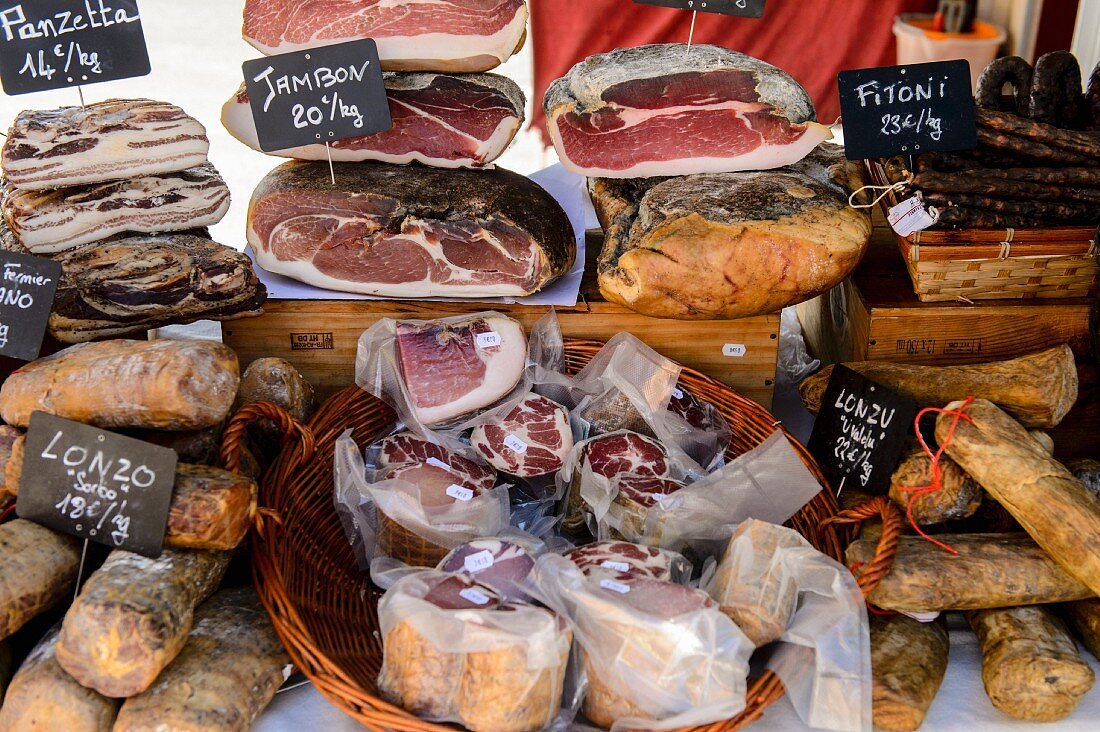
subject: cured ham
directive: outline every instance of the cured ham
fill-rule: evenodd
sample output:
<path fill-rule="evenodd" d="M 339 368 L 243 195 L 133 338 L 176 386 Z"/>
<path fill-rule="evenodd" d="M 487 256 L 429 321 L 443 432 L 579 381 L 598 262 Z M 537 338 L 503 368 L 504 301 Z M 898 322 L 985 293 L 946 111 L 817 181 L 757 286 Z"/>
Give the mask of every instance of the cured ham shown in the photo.
<path fill-rule="evenodd" d="M 525 177 L 500 169 L 492 171 L 441 170 L 392 166 L 378 163 L 336 164 L 334 187 L 327 164 L 294 161 L 282 164 L 260 182 L 250 203 L 247 238 L 261 267 L 322 288 L 394 298 L 522 296 L 536 292 L 571 268 L 576 252 L 575 236 L 567 216 L 550 194 Z"/>
<path fill-rule="evenodd" d="M 447 472 L 450 476 L 449 483 L 457 482 L 480 491 L 489 490 L 495 485 L 497 477 L 493 468 L 458 454 L 437 443 L 431 442 L 410 432 L 402 432 L 385 438 L 380 445 L 377 461 L 380 468 L 388 469 L 386 477 L 399 477 L 411 468 L 423 466 Z"/>
<path fill-rule="evenodd" d="M 5 187 L 2 209 L 5 220 L 24 247 L 34 254 L 52 254 L 124 232 L 162 232 L 209 226 L 220 222 L 230 206 L 230 190 L 213 165 L 207 163 L 184 171 L 139 177 L 123 181 L 94 184 L 44 191 L 21 190 L 10 185 Z"/>
<path fill-rule="evenodd" d="M 562 406 L 538 394 L 529 394 L 508 413 L 476 426 L 470 436 L 470 441 L 495 468 L 512 475 L 529 478 L 555 473 L 559 470 L 574 444 L 568 414 Z"/>
<path fill-rule="evenodd" d="M 376 41 L 383 70 L 416 71 L 480 72 L 494 68 L 520 49 L 524 43 L 528 10 L 524 0 L 361 0 L 247 0 L 244 9 L 244 39 L 264 54 L 271 55 L 366 38 Z"/>
<path fill-rule="evenodd" d="M 616 50 L 587 58 L 549 86 L 544 101 L 550 135 L 564 166 L 580 175 L 625 178 L 772 169 L 799 161 L 823 141 L 832 138 L 828 128 L 816 122 L 816 113 L 808 93 L 790 76 L 776 67 L 740 53 L 712 45 L 658 44 Z"/>
<path fill-rule="evenodd" d="M 430 321 L 426 323 L 402 322 L 397 323 L 396 355 L 401 375 L 416 417 L 426 425 L 437 425 L 491 405 L 509 393 L 519 381 L 526 365 L 527 340 L 519 324 L 510 318 L 494 316 L 472 318 L 463 322 Z"/>
<path fill-rule="evenodd" d="M 176 105 L 146 99 L 114 99 L 79 107 L 24 111 L 16 119 L 8 133 L 0 158 L 0 165 L 7 183 L 26 190 L 37 190 L 89 184 L 185 170 L 206 163 L 209 145 L 205 128 Z"/>
<path fill-rule="evenodd" d="M 523 122 L 525 99 L 519 87 L 509 79 L 495 74 L 452 75 L 432 73 L 386 73 L 384 79 L 393 126 L 390 130 L 376 134 L 339 140 L 327 147 L 317 144 L 270 152 L 276 156 L 307 160 L 326 160 L 329 153 L 335 162 L 377 161 L 398 164 L 417 162 L 440 168 L 479 168 L 491 164 L 510 144 Z M 244 85 L 223 107 L 222 123 L 232 135 L 253 149 L 260 150 L 257 132 Z"/>

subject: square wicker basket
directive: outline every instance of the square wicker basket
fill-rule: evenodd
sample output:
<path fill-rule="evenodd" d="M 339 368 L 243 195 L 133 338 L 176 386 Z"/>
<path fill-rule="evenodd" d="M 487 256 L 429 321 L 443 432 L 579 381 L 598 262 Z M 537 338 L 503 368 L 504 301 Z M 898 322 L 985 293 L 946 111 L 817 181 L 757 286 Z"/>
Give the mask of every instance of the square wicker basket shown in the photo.
<path fill-rule="evenodd" d="M 1097 259 L 1098 231 L 1089 227 L 1061 227 L 1053 228 L 927 230 L 904 237 L 896 236 L 917 297 L 923 302 L 966 301 L 997 299 L 1051 299 L 1091 297 L 1096 294 L 1099 269 Z M 870 179 L 877 185 L 889 185 L 882 167 L 877 161 L 868 161 Z M 899 201 L 892 190 L 880 203 L 884 213 Z"/>

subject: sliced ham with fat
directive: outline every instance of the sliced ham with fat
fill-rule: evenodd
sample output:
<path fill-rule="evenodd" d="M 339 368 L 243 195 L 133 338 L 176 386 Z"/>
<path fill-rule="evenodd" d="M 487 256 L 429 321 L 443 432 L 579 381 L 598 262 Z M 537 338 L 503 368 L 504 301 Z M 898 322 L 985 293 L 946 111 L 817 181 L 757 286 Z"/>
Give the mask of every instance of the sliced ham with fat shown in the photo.
<path fill-rule="evenodd" d="M 640 476 L 652 476 L 663 477 L 668 475 L 670 469 L 667 452 L 661 444 L 654 440 L 635 433 L 613 433 L 593 440 L 584 447 L 582 459 L 595 474 L 610 478 L 625 474 Z"/>
<path fill-rule="evenodd" d="M 269 153 L 273 155 L 304 160 L 325 161 L 329 154 L 335 162 L 377 161 L 398 164 L 417 162 L 440 168 L 479 168 L 491 164 L 509 145 L 523 122 L 525 101 L 522 91 L 511 79 L 493 74 L 452 75 L 432 73 L 386 73 L 384 79 L 393 126 L 390 130 L 376 134 L 339 140 L 326 147 L 318 143 Z M 236 94 L 223 105 L 222 124 L 235 138 L 259 152 L 260 147 L 247 93 L 243 84 Z"/>
<path fill-rule="evenodd" d="M 495 485 L 497 477 L 495 471 L 488 465 L 467 458 L 410 432 L 403 432 L 387 437 L 381 442 L 377 461 L 380 468 L 389 468 L 387 477 L 400 477 L 408 474 L 407 481 L 417 483 L 416 478 L 430 478 L 432 474 L 422 475 L 415 473 L 396 473 L 412 468 L 424 466 L 452 475 L 451 482 L 482 491 L 488 490 Z"/>
<path fill-rule="evenodd" d="M 811 98 L 795 80 L 780 69 L 740 53 L 713 45 L 657 44 L 617 50 L 588 57 L 548 87 L 544 102 L 550 136 L 564 166 L 586 177 L 628 178 L 771 169 L 798 162 L 832 133 L 817 121 Z"/>
<path fill-rule="evenodd" d="M 271 55 L 366 38 L 375 39 L 383 70 L 475 72 L 493 69 L 522 47 L 528 14 L 524 0 L 405 0 L 399 3 L 386 0 L 247 0 L 244 9 L 244 39 L 262 52 Z"/>
<path fill-rule="evenodd" d="M 520 324 L 509 318 L 494 315 L 455 322 L 430 321 L 425 323 L 402 321 L 397 323 L 396 352 L 400 372 L 416 417 L 425 425 L 438 425 L 491 405 L 509 393 L 519 381 L 526 365 L 527 341 Z"/>
<path fill-rule="evenodd" d="M 466 574 L 495 589 L 507 600 L 525 600 L 528 596 L 518 588 L 531 573 L 534 567 L 534 560 L 524 548 L 516 543 L 496 538 L 485 538 L 472 541 L 455 548 L 439 565 L 438 569 L 446 571 Z"/>
<path fill-rule="evenodd" d="M 423 597 L 424 600 L 444 610 L 490 609 L 501 605 L 501 599 L 491 588 L 470 578 L 458 574 L 449 576 L 434 576 L 427 581 L 431 587 Z"/>
<path fill-rule="evenodd" d="M 620 541 L 605 541 L 582 546 L 567 553 L 565 557 L 578 566 L 587 576 L 601 578 L 643 577 L 665 581 L 674 581 L 681 572 L 688 568 L 685 559 L 677 553 L 658 548 Z"/>
<path fill-rule="evenodd" d="M 506 414 L 475 426 L 470 436 L 471 443 L 497 470 L 521 477 L 530 478 L 557 472 L 574 446 L 568 413 L 562 406 L 544 397 L 531 393 Z"/>

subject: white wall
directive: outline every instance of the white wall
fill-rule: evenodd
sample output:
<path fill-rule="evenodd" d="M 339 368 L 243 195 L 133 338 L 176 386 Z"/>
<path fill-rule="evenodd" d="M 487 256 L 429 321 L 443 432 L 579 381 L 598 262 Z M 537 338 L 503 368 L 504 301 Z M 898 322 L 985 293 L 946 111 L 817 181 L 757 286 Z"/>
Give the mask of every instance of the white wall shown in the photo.
<path fill-rule="evenodd" d="M 1033 60 L 1039 18 L 1044 0 L 979 0 L 978 13 L 980 18 L 1005 27 L 1008 31 L 1007 53 L 1011 55 L 1019 55 L 1029 60 Z M 1082 0 L 1086 3 L 1098 3 L 1100 0 Z M 1064 2 L 1064 0 L 1046 0 L 1052 2 Z"/>
<path fill-rule="evenodd" d="M 1072 46 L 1072 50 L 1078 57 L 1087 82 L 1088 76 L 1100 61 L 1100 0 L 1081 0 L 1079 5 L 1076 28 Z"/>

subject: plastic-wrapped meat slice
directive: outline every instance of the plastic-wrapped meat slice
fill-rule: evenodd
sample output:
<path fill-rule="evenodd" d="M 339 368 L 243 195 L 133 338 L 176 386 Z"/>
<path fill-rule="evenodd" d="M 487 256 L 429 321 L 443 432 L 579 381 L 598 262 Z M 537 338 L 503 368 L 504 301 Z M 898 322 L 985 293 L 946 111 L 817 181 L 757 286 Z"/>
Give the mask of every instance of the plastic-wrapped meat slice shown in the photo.
<path fill-rule="evenodd" d="M 589 577 L 619 579 L 629 577 L 644 577 L 665 581 L 679 582 L 689 575 L 691 567 L 684 557 L 673 551 L 621 541 L 609 541 L 590 544 L 573 550 L 564 556 L 571 561 Z"/>
<path fill-rule="evenodd" d="M 530 394 L 507 414 L 478 425 L 473 430 L 470 437 L 471 442 L 494 468 L 513 475 L 529 478 L 551 474 L 559 471 L 565 458 L 573 448 L 573 440 L 567 411 L 557 403 L 536 394 Z"/>
<path fill-rule="evenodd" d="M 581 493 L 586 473 L 610 479 L 620 475 L 630 475 L 656 477 L 668 477 L 670 473 L 669 457 L 664 447 L 656 441 L 641 435 L 629 432 L 618 432 L 594 438 L 578 446 L 580 451 L 570 482 L 568 497 L 567 514 L 562 526 L 568 531 L 576 531 L 584 525 L 585 503 Z"/>
<path fill-rule="evenodd" d="M 725 453 L 732 441 L 732 431 L 726 419 L 714 405 L 700 399 L 680 387 L 675 387 L 672 393 L 667 410 L 707 436 L 706 444 L 699 444 L 695 450 L 689 450 L 689 454 L 704 467 L 711 467 L 717 458 Z M 696 451 L 708 454 L 694 454 Z"/>
<path fill-rule="evenodd" d="M 534 566 L 534 560 L 528 551 L 517 543 L 496 538 L 483 538 L 466 543 L 453 550 L 438 566 L 440 570 L 465 574 L 493 588 L 507 601 L 527 601 L 528 595 L 519 588 L 530 574 Z"/>
<path fill-rule="evenodd" d="M 454 483 L 458 479 L 462 485 L 473 489 L 488 490 L 496 483 L 497 476 L 493 468 L 453 452 L 441 445 L 429 441 L 410 432 L 404 432 L 384 438 L 379 447 L 377 461 L 378 467 L 385 470 L 385 478 L 399 478 L 417 483 L 418 479 L 445 480 L 450 475 L 449 482 Z"/>

